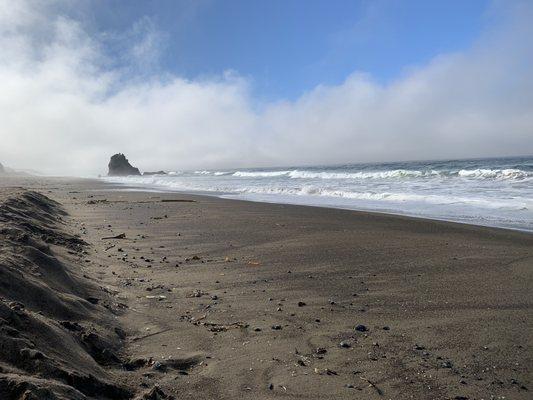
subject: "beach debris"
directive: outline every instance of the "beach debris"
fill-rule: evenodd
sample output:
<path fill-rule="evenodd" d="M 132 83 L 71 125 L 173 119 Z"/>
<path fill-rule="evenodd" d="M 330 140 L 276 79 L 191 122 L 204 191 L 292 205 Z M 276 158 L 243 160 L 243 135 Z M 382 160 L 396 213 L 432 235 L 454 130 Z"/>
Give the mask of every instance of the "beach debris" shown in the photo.
<path fill-rule="evenodd" d="M 366 381 L 369 385 L 369 387 L 371 387 L 375 389 L 379 396 L 383 395 L 383 391 L 379 388 L 377 387 L 375 383 L 374 383 L 368 379 L 364 377 L 360 377 L 361 380 Z"/>
<path fill-rule="evenodd" d="M 148 296 L 144 296 L 148 299 L 157 299 L 161 301 L 162 300 L 166 299 L 167 297 L 163 295 L 146 295 Z"/>
<path fill-rule="evenodd" d="M 271 383 L 269 383 L 268 388 L 269 390 L 273 390 L 274 389 L 274 385 Z"/>
<path fill-rule="evenodd" d="M 298 307 L 301 307 L 306 306 L 306 303 L 302 301 L 299 301 L 298 303 Z"/>
<path fill-rule="evenodd" d="M 364 332 L 368 331 L 368 328 L 364 325 L 360 324 L 355 327 L 356 332 L 357 331 L 360 332 Z"/>
<path fill-rule="evenodd" d="M 271 329 L 272 328 L 274 330 L 280 330 L 283 328 L 281 327 L 283 326 L 279 325 L 275 324 L 277 325 L 272 325 Z"/>
<path fill-rule="evenodd" d="M 258 266 L 262 264 L 258 261 L 249 261 L 247 264 L 251 266 Z"/>
<path fill-rule="evenodd" d="M 202 324 L 207 327 L 211 332 L 225 332 L 229 330 L 230 329 L 243 329 L 248 327 L 249 325 L 245 323 L 241 322 L 236 322 L 228 324 L 223 324 L 206 322 Z"/>
<path fill-rule="evenodd" d="M 165 371 L 166 370 L 165 366 L 159 361 L 157 361 L 153 364 L 152 368 L 155 370 L 161 371 Z"/>
<path fill-rule="evenodd" d="M 98 199 L 96 200 L 90 200 L 86 203 L 89 205 L 93 205 L 101 203 L 108 203 L 108 200 L 106 199 Z"/>
<path fill-rule="evenodd" d="M 120 233 L 120 234 L 113 236 L 103 237 L 102 240 L 117 239 L 124 239 L 126 238 L 126 234 L 124 233 Z"/>
<path fill-rule="evenodd" d="M 350 348 L 351 346 L 351 344 L 347 341 L 341 341 L 339 345 L 342 348 Z"/>
<path fill-rule="evenodd" d="M 327 349 L 322 347 L 318 347 L 315 351 L 316 354 L 321 355 L 322 355 L 327 353 Z"/>
<path fill-rule="evenodd" d="M 319 375 L 337 375 L 339 374 L 335 371 L 328 368 L 324 368 L 322 369 L 315 367 L 313 372 Z"/>
<path fill-rule="evenodd" d="M 185 202 L 189 203 L 193 203 L 197 202 L 195 200 L 187 199 L 162 199 L 161 202 L 166 203 L 174 203 L 174 202 L 178 203 Z"/>
<path fill-rule="evenodd" d="M 193 298 L 198 298 L 208 294 L 209 293 L 203 292 L 203 291 L 199 289 L 195 289 L 192 293 L 187 296 Z"/>

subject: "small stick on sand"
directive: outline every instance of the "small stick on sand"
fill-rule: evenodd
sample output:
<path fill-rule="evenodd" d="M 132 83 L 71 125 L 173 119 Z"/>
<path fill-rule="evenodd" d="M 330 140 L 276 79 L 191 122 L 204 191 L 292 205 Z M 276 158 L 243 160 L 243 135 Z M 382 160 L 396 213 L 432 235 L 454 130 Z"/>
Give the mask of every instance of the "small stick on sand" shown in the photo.
<path fill-rule="evenodd" d="M 362 377 L 359 378 L 367 382 L 368 382 L 369 386 L 375 389 L 376 391 L 380 396 L 383 395 L 383 391 L 379 388 L 373 382 L 366 378 Z"/>
<path fill-rule="evenodd" d="M 195 200 L 181 199 L 163 199 L 160 201 L 164 203 L 171 202 L 196 202 Z"/>
<path fill-rule="evenodd" d="M 126 238 L 126 234 L 124 233 L 122 233 L 115 236 L 105 237 L 103 237 L 102 240 L 113 239 L 124 239 Z"/>
<path fill-rule="evenodd" d="M 134 342 L 141 340 L 158 335 L 164 333 L 165 333 L 171 330 L 170 328 L 159 331 L 142 336 L 132 338 L 131 341 Z"/>

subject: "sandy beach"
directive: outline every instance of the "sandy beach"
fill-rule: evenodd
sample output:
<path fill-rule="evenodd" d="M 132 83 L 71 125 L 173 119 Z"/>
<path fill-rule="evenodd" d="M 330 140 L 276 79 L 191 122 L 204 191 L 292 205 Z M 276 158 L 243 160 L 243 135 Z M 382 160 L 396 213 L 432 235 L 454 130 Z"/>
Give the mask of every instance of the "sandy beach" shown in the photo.
<path fill-rule="evenodd" d="M 94 180 L 58 178 L 3 177 L 0 181 L 0 301 L 0 399 L 13 399 L 389 399 L 531 399 L 533 387 L 533 235 L 522 232 L 380 214 L 312 207 L 257 203 L 175 193 L 128 191 Z"/>

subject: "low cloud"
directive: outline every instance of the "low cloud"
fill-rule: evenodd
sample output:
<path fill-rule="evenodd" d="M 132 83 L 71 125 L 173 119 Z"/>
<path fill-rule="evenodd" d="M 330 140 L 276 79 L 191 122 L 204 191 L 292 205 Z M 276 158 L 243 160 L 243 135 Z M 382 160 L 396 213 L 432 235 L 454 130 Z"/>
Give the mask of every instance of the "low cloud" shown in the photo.
<path fill-rule="evenodd" d="M 533 37 L 533 7 L 530 2 L 494 4 L 492 11 L 499 21 L 491 31 L 484 32 L 470 49 L 460 53 L 440 55 L 427 64 L 406 71 L 393 82 L 383 85 L 364 72 L 356 71 L 338 86 L 318 86 L 294 101 L 260 103 L 251 95 L 253 83 L 232 71 L 207 79 L 187 80 L 163 70 L 156 64 L 160 35 L 150 21 L 144 20 L 120 36 L 134 39 L 120 42 L 119 57 L 105 50 L 110 36 L 92 32 L 80 21 L 60 13 L 56 3 L 0 1 L 0 115 L 0 162 L 14 167 L 35 169 L 50 174 L 89 175 L 104 173 L 109 156 L 116 152 L 125 152 L 132 161 L 143 170 L 310 164 L 533 154 L 533 46 L 529 38 Z"/>

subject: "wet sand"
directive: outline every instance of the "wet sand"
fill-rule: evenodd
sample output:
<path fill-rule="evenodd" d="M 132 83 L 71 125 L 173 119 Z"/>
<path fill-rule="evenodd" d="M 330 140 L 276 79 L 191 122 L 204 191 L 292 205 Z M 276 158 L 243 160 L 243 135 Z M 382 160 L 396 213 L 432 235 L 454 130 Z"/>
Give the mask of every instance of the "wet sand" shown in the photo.
<path fill-rule="evenodd" d="M 8 178 L 0 180 L 0 190 L 7 194 L 7 186 L 22 186 L 39 192 L 58 202 L 67 213 L 56 228 L 87 243 L 80 251 L 61 250 L 61 244 L 53 244 L 51 250 L 86 290 L 70 296 L 95 297 L 98 301 L 77 314 L 56 316 L 49 310 L 44 312 L 52 325 L 67 320 L 83 325 L 83 333 L 61 328 L 60 334 L 80 344 L 78 359 L 69 360 L 69 368 L 90 371 L 102 383 L 115 383 L 125 399 L 150 393 L 146 398 L 209 399 L 357 399 L 452 399 L 531 399 L 533 362 L 533 234 L 395 216 L 321 208 L 257 203 L 183 194 L 117 191 L 115 186 L 91 180 Z M 45 373 L 30 363 L 17 365 L 18 380 L 42 378 L 41 385 L 73 385 L 64 377 Z M 93 329 L 111 347 L 113 358 L 101 360 L 103 349 L 89 351 L 82 339 Z M 14 374 L 12 361 L 1 359 L 0 383 Z M 88 398 L 112 398 L 116 395 L 103 389 L 97 394 L 79 392 Z M 15 302 L 16 291 L 2 289 L 0 296 Z M 39 312 L 39 304 L 25 304 L 26 312 Z M 124 234 L 124 239 L 102 239 Z M 21 326 L 19 335 L 28 335 Z"/>

